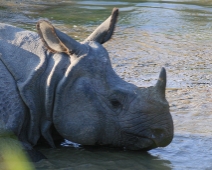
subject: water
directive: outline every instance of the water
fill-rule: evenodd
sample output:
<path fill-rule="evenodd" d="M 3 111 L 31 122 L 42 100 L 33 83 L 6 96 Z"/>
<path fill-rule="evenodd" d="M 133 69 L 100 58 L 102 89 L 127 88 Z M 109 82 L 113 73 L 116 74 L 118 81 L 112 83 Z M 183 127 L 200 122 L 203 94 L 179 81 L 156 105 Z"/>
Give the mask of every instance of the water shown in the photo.
<path fill-rule="evenodd" d="M 56 150 L 54 149 L 42 149 L 40 150 L 48 156 L 49 160 L 44 160 L 36 164 L 38 169 L 46 169 L 47 167 L 50 169 L 74 169 L 101 170 L 116 169 L 133 170 L 131 169 L 140 170 L 169 170 L 174 169 L 178 170 L 185 169 L 205 169 L 210 170 L 212 167 L 211 161 L 212 162 L 211 152 L 212 148 L 211 142 L 212 138 L 204 136 L 194 135 L 189 134 L 185 135 L 180 134 L 176 134 L 174 140 L 170 145 L 165 148 L 160 148 L 150 151 L 147 153 L 138 152 L 134 152 L 119 150 L 104 148 L 60 148 Z"/>
<path fill-rule="evenodd" d="M 133 152 L 104 148 L 83 148 L 61 147 L 57 149 L 41 148 L 41 150 L 49 159 L 35 164 L 36 169 L 150 169 L 192 169 L 196 170 L 201 169 L 212 169 L 212 89 L 211 91 L 212 81 L 212 1 L 206 0 L 184 0 L 148 1 L 134 0 L 128 1 L 124 0 L 114 1 L 105 0 L 99 1 L 68 1 L 44 0 L 18 1 L 1 0 L 0 7 L 0 21 L 26 28 L 34 31 L 36 22 L 40 19 L 48 19 L 61 30 L 80 41 L 84 40 L 110 13 L 113 7 L 117 7 L 121 10 L 115 34 L 112 40 L 105 44 L 110 54 L 113 67 L 120 76 L 127 81 L 142 87 L 153 85 L 156 81 L 161 67 L 165 67 L 168 75 L 167 94 L 167 98 L 170 104 L 170 109 L 173 117 L 175 129 L 175 136 L 172 143 L 165 148 L 160 148 L 152 150 L 147 153 Z"/>

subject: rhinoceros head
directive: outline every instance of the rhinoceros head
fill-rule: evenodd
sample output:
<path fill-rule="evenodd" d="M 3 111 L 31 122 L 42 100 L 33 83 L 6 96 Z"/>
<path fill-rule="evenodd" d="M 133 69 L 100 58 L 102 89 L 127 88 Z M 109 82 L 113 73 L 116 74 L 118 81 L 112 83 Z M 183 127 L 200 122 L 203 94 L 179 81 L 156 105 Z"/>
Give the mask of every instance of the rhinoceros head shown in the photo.
<path fill-rule="evenodd" d="M 53 115 L 53 123 L 59 133 L 65 138 L 84 145 L 109 145 L 117 147 L 123 147 L 134 150 L 148 150 L 156 147 L 169 145 L 173 137 L 173 122 L 169 110 L 169 105 L 165 98 L 166 76 L 165 68 L 162 68 L 158 81 L 155 86 L 147 88 L 140 88 L 124 81 L 116 74 L 112 68 L 108 54 L 102 44 L 110 39 L 113 33 L 118 14 L 118 9 L 114 9 L 111 16 L 105 21 L 82 43 L 77 42 L 67 35 L 54 28 L 48 21 L 42 21 L 38 22 L 37 27 L 39 33 L 46 47 L 53 52 L 60 53 L 66 57 L 70 58 L 70 64 L 57 86 L 55 97 Z"/>

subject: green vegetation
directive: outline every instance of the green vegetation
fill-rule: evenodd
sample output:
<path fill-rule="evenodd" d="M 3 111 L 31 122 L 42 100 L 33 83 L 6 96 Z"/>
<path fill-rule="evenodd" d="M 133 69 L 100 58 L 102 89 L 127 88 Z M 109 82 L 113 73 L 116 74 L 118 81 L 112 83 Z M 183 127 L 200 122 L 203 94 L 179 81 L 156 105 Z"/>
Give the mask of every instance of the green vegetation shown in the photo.
<path fill-rule="evenodd" d="M 30 162 L 21 145 L 17 139 L 10 133 L 5 132 L 3 133 L 1 128 L 0 139 L 0 167 L 7 170 L 34 170 L 33 164 Z"/>

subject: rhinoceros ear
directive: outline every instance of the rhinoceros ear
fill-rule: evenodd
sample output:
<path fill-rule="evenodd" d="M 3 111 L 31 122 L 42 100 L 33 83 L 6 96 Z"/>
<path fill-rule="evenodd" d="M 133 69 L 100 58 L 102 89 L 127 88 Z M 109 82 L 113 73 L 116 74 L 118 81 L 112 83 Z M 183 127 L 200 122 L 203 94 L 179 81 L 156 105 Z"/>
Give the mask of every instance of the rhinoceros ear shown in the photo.
<path fill-rule="evenodd" d="M 110 17 L 106 20 L 98 27 L 96 29 L 85 41 L 94 41 L 98 42 L 102 44 L 109 40 L 112 36 L 115 28 L 115 26 L 117 19 L 119 11 L 117 8 L 114 8 Z"/>
<path fill-rule="evenodd" d="M 161 96 L 161 97 L 165 98 L 165 94 L 166 84 L 166 72 L 165 68 L 162 68 L 160 73 L 159 78 L 155 86 L 160 94 Z"/>
<path fill-rule="evenodd" d="M 63 52 L 69 55 L 75 53 L 75 54 L 81 52 L 79 51 L 84 49 L 82 44 L 76 41 L 64 33 L 61 32 L 53 27 L 53 25 L 47 21 L 43 20 L 39 21 L 36 26 L 38 33 L 43 41 L 45 45 L 50 51 L 55 52 Z"/>

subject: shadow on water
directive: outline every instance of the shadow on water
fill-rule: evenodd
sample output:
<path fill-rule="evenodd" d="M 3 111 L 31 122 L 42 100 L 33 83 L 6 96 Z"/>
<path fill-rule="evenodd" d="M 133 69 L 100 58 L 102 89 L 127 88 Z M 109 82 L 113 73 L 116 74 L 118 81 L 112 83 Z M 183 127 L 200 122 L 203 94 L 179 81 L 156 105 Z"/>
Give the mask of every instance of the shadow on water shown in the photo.
<path fill-rule="evenodd" d="M 197 170 L 199 169 L 210 170 L 212 167 L 212 144 L 211 146 L 212 137 L 203 136 L 188 134 L 177 134 L 174 138 L 172 143 L 168 146 L 164 148 L 159 148 L 151 150 L 147 152 L 133 151 L 127 151 L 110 148 L 98 147 L 100 148 L 92 147 L 79 148 L 67 147 L 62 147 L 55 149 L 48 149 L 44 148 L 39 150 L 43 153 L 50 159 L 44 160 L 40 162 L 35 164 L 36 168 L 40 170 L 43 169 L 87 169 L 96 170 L 117 169 L 132 170 L 130 169 L 149 170 L 162 170 L 177 169 L 175 170 L 184 169 L 193 169 Z"/>
<path fill-rule="evenodd" d="M 53 149 L 40 149 L 50 160 L 44 160 L 36 164 L 36 169 L 63 169 L 67 168 L 74 169 L 100 170 L 115 169 L 125 169 L 123 170 L 140 169 L 144 170 L 146 169 L 151 170 L 155 169 L 160 170 L 171 170 L 171 163 L 167 160 L 161 159 L 157 156 L 153 156 L 147 152 L 133 152 L 120 150 L 109 148 L 95 147 L 77 148 L 64 147 L 62 148 L 58 148 L 57 150 Z"/>
<path fill-rule="evenodd" d="M 93 149 L 83 148 L 79 149 L 67 147 L 62 147 L 55 149 L 42 148 L 41 150 L 49 159 L 36 163 L 36 169 L 151 169 L 190 169 L 195 170 L 204 169 L 208 170 L 212 168 L 212 116 L 211 112 L 212 108 L 212 56 L 212 11 L 211 9 L 212 1 L 206 0 L 175 0 L 157 0 L 152 1 L 130 0 L 132 1 L 122 0 L 117 1 L 103 0 L 97 1 L 75 0 L 71 1 L 67 0 L 59 2 L 55 0 L 15 0 L 17 1 L 2 0 L 0 4 L 0 21 L 18 26 L 35 31 L 35 23 L 40 19 L 48 19 L 61 30 L 78 40 L 84 40 L 93 30 L 98 25 L 110 14 L 111 10 L 114 6 L 119 8 L 121 12 L 114 37 L 105 46 L 108 50 L 111 57 L 111 61 L 116 72 L 125 80 L 138 86 L 143 87 L 154 85 L 158 76 L 161 67 L 166 67 L 168 79 L 166 95 L 169 102 L 176 133 L 172 143 L 169 146 L 152 150 L 147 153 L 133 152 L 123 151 L 111 149 Z"/>

